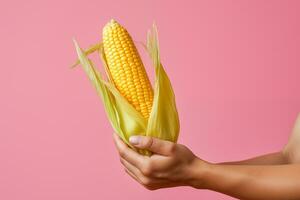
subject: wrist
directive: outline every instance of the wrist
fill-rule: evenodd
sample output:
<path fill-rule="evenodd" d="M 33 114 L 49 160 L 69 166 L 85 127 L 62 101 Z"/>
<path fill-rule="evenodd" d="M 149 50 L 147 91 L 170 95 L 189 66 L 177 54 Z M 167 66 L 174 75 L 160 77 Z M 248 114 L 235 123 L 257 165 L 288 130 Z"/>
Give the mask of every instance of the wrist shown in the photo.
<path fill-rule="evenodd" d="M 198 158 L 195 158 L 188 170 L 189 173 L 188 185 L 195 188 L 200 189 L 205 189 L 207 188 L 207 184 L 209 180 L 209 175 L 211 172 L 213 166 L 214 165 L 210 163 L 202 160 Z"/>

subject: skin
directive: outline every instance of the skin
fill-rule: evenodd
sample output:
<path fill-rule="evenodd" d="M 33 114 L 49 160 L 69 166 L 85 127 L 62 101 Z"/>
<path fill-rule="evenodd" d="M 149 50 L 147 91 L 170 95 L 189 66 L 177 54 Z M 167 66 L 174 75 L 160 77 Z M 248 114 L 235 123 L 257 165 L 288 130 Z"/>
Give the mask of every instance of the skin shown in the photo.
<path fill-rule="evenodd" d="M 282 150 L 277 152 L 245 160 L 235 162 L 219 163 L 210 163 L 201 159 L 192 153 L 186 146 L 145 136 L 134 136 L 130 138 L 130 143 L 138 149 L 148 149 L 154 154 L 150 157 L 141 155 L 127 146 L 115 133 L 114 140 L 120 156 L 120 160 L 128 174 L 147 189 L 152 190 L 163 188 L 181 186 L 190 186 L 199 189 L 209 189 L 241 199 L 269 200 L 292 200 L 300 199 L 300 115 L 298 115 L 295 124 L 288 142 Z"/>

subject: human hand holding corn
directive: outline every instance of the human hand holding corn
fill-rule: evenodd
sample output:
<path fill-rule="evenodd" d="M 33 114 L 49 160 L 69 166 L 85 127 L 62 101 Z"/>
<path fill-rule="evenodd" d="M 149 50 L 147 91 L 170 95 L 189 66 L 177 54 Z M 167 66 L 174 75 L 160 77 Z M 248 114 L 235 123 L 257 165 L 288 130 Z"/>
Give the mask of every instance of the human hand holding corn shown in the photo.
<path fill-rule="evenodd" d="M 196 157 L 186 146 L 168 141 L 162 140 L 156 138 L 144 136 L 131 136 L 129 140 L 131 144 L 136 148 L 153 152 L 152 157 L 141 155 L 127 146 L 120 138 L 117 134 L 114 134 L 114 140 L 120 156 L 120 161 L 125 168 L 125 171 L 134 179 L 146 188 L 152 190 L 169 187 L 184 186 L 193 186 L 202 189 L 201 178 L 199 182 L 199 178 L 198 174 L 205 171 L 206 166 L 208 166 L 208 163 Z"/>

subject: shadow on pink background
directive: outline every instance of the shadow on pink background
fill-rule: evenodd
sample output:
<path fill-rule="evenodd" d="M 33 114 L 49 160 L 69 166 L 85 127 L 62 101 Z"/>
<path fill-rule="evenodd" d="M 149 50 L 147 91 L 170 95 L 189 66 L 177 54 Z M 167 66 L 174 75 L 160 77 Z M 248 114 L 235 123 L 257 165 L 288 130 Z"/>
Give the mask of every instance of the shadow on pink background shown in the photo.
<path fill-rule="evenodd" d="M 181 123 L 181 133 L 179 142 L 188 146 L 200 157 L 212 162 L 218 162 L 248 158 L 252 156 L 279 150 L 287 140 L 295 118 L 300 109 L 299 75 L 300 76 L 299 1 L 196 1 L 185 0 L 178 3 L 174 1 L 128 1 L 36 1 L 4 1 L 0 8 L 1 77 L 0 82 L 0 200 L 57 200 L 142 199 L 146 200 L 165 199 L 179 200 L 184 198 L 193 199 L 233 199 L 221 194 L 184 187 L 154 191 L 147 191 L 124 173 L 112 141 L 112 130 L 105 115 L 102 104 L 81 68 L 70 70 L 69 65 L 77 58 L 71 38 L 76 38 L 84 48 L 100 40 L 102 27 L 111 17 L 125 25 L 136 41 L 145 41 L 146 32 L 155 19 L 158 26 L 161 46 L 162 60 L 171 79 L 176 94 Z"/>

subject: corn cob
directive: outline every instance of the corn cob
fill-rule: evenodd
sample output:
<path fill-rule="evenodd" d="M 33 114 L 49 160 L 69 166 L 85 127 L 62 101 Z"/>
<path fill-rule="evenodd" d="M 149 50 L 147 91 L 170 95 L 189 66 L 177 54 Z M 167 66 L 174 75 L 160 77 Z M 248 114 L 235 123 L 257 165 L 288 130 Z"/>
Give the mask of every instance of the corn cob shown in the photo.
<path fill-rule="evenodd" d="M 119 91 L 136 110 L 146 119 L 148 119 L 151 111 L 153 100 L 153 90 L 145 69 L 139 54 L 136 48 L 132 39 L 127 30 L 114 20 L 111 20 L 103 29 L 103 47 L 106 58 L 107 64 L 108 69 L 107 69 L 109 77 L 115 86 Z"/>
<path fill-rule="evenodd" d="M 180 126 L 176 105 L 175 98 L 171 83 L 160 61 L 159 47 L 156 27 L 154 24 L 147 36 L 147 45 L 145 46 L 153 64 L 155 75 L 155 86 L 153 91 L 141 59 L 135 46 L 130 36 L 126 30 L 113 19 L 103 28 L 103 41 L 83 51 L 75 40 L 74 41 L 79 60 L 75 64 L 80 63 L 102 100 L 108 118 L 114 130 L 123 140 L 128 146 L 132 147 L 129 141 L 129 137 L 137 134 L 144 135 L 174 142 L 176 142 L 179 134 Z M 86 56 L 98 50 L 101 60 L 105 69 L 108 80 L 105 79 L 97 69 L 91 60 Z M 138 150 L 139 153 L 146 155 L 151 155 L 151 152 L 144 150 Z M 152 95 L 155 94 L 155 99 Z"/>

